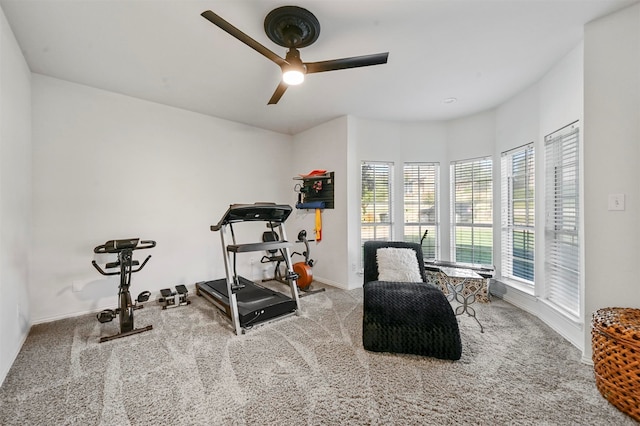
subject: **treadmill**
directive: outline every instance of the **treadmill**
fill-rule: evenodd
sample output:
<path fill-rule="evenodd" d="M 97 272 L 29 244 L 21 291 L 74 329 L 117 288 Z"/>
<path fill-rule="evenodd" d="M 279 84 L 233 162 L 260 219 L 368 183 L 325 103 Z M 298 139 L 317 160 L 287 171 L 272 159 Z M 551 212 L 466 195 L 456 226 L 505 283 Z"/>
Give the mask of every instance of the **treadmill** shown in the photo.
<path fill-rule="evenodd" d="M 297 283 L 297 276 L 292 267 L 290 248 L 294 245 L 287 241 L 284 223 L 292 211 L 291 206 L 272 203 L 255 203 L 253 204 L 232 204 L 217 224 L 210 227 L 211 231 L 220 232 L 226 274 L 226 278 L 196 283 L 196 293 L 206 299 L 223 312 L 230 320 L 237 335 L 243 334 L 252 327 L 287 316 L 300 313 L 300 307 Z M 291 292 L 289 296 L 262 286 L 237 274 L 236 269 L 236 258 L 238 254 L 278 249 L 284 259 L 286 266 L 286 276 Z M 278 233 L 280 240 L 245 244 L 237 244 L 232 225 L 242 222 L 254 222 L 256 221 L 265 222 L 267 227 Z M 232 244 L 227 243 L 230 235 Z"/>

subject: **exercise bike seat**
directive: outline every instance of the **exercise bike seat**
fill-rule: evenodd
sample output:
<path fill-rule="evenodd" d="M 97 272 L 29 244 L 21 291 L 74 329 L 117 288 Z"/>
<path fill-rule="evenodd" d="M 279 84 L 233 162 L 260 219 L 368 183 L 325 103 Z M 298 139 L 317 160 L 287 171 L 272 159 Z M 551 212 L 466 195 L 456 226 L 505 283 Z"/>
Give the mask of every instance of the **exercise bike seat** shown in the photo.
<path fill-rule="evenodd" d="M 284 262 L 284 255 L 280 254 L 278 249 L 271 249 L 267 251 L 269 255 L 261 257 L 261 263 L 278 262 Z M 265 231 L 262 236 L 262 242 L 275 242 L 279 241 L 278 235 L 275 231 L 271 230 L 272 231 Z"/>

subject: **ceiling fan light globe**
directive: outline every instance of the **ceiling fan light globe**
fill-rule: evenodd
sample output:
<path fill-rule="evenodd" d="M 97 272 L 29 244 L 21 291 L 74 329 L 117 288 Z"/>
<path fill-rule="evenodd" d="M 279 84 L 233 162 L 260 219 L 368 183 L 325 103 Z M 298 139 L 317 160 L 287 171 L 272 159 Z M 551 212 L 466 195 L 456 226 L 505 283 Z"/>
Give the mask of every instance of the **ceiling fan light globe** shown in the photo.
<path fill-rule="evenodd" d="M 291 70 L 284 71 L 282 76 L 283 82 L 289 85 L 297 85 L 301 84 L 304 80 L 304 73 L 298 70 L 293 69 Z"/>

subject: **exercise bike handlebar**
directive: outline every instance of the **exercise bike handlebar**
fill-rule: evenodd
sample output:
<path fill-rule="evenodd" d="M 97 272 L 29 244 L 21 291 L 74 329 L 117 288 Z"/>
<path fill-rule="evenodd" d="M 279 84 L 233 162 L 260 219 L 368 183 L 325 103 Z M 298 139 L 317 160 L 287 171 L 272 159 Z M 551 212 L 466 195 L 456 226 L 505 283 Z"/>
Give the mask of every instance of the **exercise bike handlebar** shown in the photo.
<path fill-rule="evenodd" d="M 107 272 L 102 269 L 97 263 L 94 259 L 92 262 L 92 264 L 100 274 L 107 276 L 115 275 L 119 275 L 121 273 L 120 271 L 114 272 Z M 141 270 L 152 256 L 148 255 L 147 257 L 140 266 L 136 269 L 131 268 L 131 273 L 135 273 Z M 149 248 L 151 247 L 146 247 Z"/>
<path fill-rule="evenodd" d="M 99 254 L 118 254 L 118 261 L 114 263 L 107 263 L 106 268 L 121 266 L 120 270 L 116 272 L 107 272 L 100 267 L 94 259 L 91 263 L 99 273 L 106 276 L 117 275 L 123 273 L 125 267 L 129 268 L 129 272 L 134 273 L 140 271 L 146 264 L 152 255 L 147 256 L 143 262 L 138 268 L 134 269 L 133 266 L 139 263 L 132 259 L 131 253 L 135 250 L 152 248 L 156 246 L 156 242 L 152 240 L 145 240 L 141 241 L 136 237 L 131 239 L 110 240 L 105 243 L 94 248 L 94 253 Z M 121 252 L 129 251 L 129 255 L 122 255 Z M 123 265 L 121 262 L 125 262 Z"/>

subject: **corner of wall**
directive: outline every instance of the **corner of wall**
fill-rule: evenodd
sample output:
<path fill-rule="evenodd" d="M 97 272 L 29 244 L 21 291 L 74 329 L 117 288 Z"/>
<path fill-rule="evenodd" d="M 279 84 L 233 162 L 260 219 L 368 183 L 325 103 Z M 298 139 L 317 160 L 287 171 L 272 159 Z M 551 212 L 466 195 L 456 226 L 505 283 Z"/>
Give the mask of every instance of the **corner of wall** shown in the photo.
<path fill-rule="evenodd" d="M 0 246 L 0 327 L 0 382 L 3 382 L 28 335 L 31 323 L 29 292 L 29 267 L 31 256 L 32 169 L 31 114 L 31 74 L 20 49 L 3 12 L 0 8 L 0 150 L 4 154 L 0 158 Z"/>

